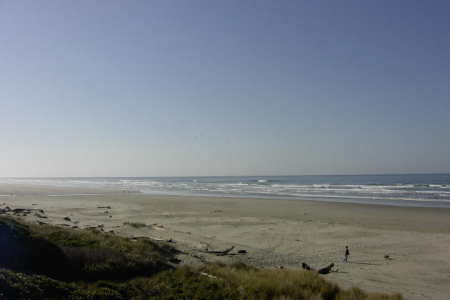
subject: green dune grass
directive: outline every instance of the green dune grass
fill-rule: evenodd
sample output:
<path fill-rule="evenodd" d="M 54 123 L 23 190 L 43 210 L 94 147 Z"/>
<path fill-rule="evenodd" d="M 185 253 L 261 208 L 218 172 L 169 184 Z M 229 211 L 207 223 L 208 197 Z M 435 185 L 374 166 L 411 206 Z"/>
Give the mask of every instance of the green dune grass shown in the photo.
<path fill-rule="evenodd" d="M 209 264 L 199 267 L 186 266 L 174 267 L 171 263 L 178 251 L 168 244 L 146 240 L 135 240 L 93 230 L 67 229 L 46 225 L 29 225 L 6 218 L 0 218 L 0 268 L 0 299 L 218 299 L 322 299 L 326 300 L 365 299 L 401 299 L 401 295 L 391 295 L 367 293 L 357 288 L 344 290 L 313 272 L 298 270 L 259 269 L 242 264 L 233 265 Z"/>

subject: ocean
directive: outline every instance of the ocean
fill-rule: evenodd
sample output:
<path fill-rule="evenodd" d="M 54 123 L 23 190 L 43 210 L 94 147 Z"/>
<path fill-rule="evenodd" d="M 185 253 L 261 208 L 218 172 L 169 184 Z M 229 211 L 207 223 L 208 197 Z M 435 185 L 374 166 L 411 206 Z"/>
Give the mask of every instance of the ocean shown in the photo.
<path fill-rule="evenodd" d="M 243 197 L 280 199 L 325 201 L 423 207 L 439 207 L 450 208 L 450 174 L 401 174 L 397 175 L 315 175 L 293 176 L 229 176 L 207 177 L 112 177 L 48 178 L 0 178 L 0 183 L 15 183 L 69 187 L 77 187 L 104 188 L 149 194 L 202 196 Z"/>

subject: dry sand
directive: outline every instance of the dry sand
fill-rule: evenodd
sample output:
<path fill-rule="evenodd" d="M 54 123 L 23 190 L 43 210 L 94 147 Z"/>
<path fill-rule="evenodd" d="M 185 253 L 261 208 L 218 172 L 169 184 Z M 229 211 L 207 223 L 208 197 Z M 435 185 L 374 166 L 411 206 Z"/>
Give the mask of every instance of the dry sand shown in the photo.
<path fill-rule="evenodd" d="M 303 261 L 314 267 L 319 267 L 335 262 L 338 271 L 325 276 L 343 287 L 357 286 L 370 291 L 402 293 L 406 299 L 450 299 L 450 209 L 422 208 L 412 208 L 305 201 L 301 201 L 200 197 L 160 196 L 103 190 L 0 184 L 0 207 L 44 209 L 45 213 L 34 212 L 25 216 L 18 214 L 20 218 L 35 222 L 42 222 L 82 228 L 103 224 L 103 231 L 113 230 L 116 234 L 138 237 L 143 236 L 174 241 L 176 246 L 187 254 L 179 255 L 184 263 L 199 263 L 203 261 L 242 261 L 256 266 L 271 267 L 300 268 Z M 235 245 L 234 254 L 239 250 L 247 250 L 247 254 L 234 255 L 222 257 L 206 254 L 205 250 L 221 250 Z M 349 245 L 351 254 L 349 263 L 342 263 L 345 245 Z M 137 228 L 123 224 L 127 222 L 144 223 L 148 226 Z M 393 259 L 384 259 L 387 254 Z M 63 219 L 69 217 L 70 221 Z"/>

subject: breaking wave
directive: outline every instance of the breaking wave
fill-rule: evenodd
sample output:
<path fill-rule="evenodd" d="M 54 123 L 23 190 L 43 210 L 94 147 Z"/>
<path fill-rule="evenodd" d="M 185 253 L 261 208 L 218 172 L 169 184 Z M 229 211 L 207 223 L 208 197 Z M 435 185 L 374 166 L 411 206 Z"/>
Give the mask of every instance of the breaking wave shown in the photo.
<path fill-rule="evenodd" d="M 450 175 L 446 174 L 440 175 L 398 175 L 394 176 L 384 175 L 379 177 L 369 176 L 304 176 L 240 177 L 176 177 L 154 178 L 26 178 L 18 178 L 0 179 L 0 183 L 47 185 L 67 187 L 76 187 L 99 188 L 153 194 L 196 195 L 238 197 L 275 198 L 366 203 L 408 206 L 429 206 L 450 207 Z"/>

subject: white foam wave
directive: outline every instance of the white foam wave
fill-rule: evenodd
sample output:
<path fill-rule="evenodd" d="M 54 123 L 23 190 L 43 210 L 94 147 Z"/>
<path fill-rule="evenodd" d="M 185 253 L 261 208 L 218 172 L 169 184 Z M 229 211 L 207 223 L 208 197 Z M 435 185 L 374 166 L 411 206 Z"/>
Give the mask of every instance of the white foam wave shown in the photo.
<path fill-rule="evenodd" d="M 305 198 L 344 199 L 379 201 L 399 201 L 450 202 L 450 185 L 438 184 L 423 185 L 403 184 L 382 185 L 362 184 L 291 184 L 283 184 L 278 181 L 274 183 L 267 179 L 260 179 L 250 182 L 205 182 L 200 179 L 175 180 L 132 178 L 123 179 L 107 178 L 91 178 L 81 179 L 0 179 L 0 183 L 45 185 L 67 187 L 97 187 L 115 190 L 124 190 L 152 194 L 175 194 L 179 195 L 190 194 L 233 196 L 256 196 Z M 94 194 L 66 194 L 64 195 L 49 195 L 53 197 L 93 195 Z M 0 197 L 6 197 L 10 195 L 0 195 Z"/>
<path fill-rule="evenodd" d="M 52 194 L 47 196 L 50 197 L 66 197 L 83 196 L 103 196 L 103 194 L 98 194 L 94 193 L 88 194 L 84 193 L 86 194 Z"/>

